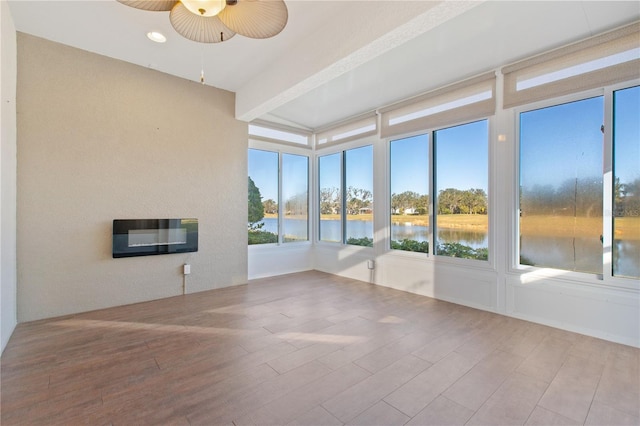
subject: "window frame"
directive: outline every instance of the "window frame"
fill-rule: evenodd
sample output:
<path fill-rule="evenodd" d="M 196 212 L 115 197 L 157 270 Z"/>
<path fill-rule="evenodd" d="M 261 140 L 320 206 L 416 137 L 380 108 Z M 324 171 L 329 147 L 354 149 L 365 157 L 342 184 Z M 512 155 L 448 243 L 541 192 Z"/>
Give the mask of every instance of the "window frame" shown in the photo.
<path fill-rule="evenodd" d="M 604 113 L 605 119 L 605 135 L 603 162 L 603 188 L 608 188 L 603 194 L 603 239 L 603 282 L 608 285 L 619 287 L 634 289 L 640 288 L 640 278 L 633 278 L 613 275 L 612 265 L 613 223 L 613 201 L 614 191 L 613 187 L 614 155 L 614 141 L 613 137 L 614 121 L 614 111 L 613 104 L 615 91 L 622 90 L 638 86 L 640 86 L 640 79 L 629 81 L 605 87 L 605 109 Z M 609 246 L 609 251 L 604 250 Z"/>
<path fill-rule="evenodd" d="M 273 152 L 278 155 L 278 243 L 257 244 L 247 245 L 249 248 L 256 247 L 287 247 L 297 245 L 312 244 L 313 238 L 313 227 L 310 220 L 313 216 L 312 189 L 312 164 L 311 166 L 312 153 L 311 149 L 303 146 L 299 147 L 283 144 L 253 139 L 250 138 L 248 144 L 247 151 L 251 149 Z M 302 156 L 307 158 L 307 207 L 308 211 L 307 218 L 307 240 L 301 241 L 294 241 L 284 242 L 283 226 L 284 216 L 284 204 L 282 198 L 282 162 L 283 154 L 297 155 Z"/>
<path fill-rule="evenodd" d="M 569 281 L 574 281 L 584 285 L 609 288 L 619 288 L 633 290 L 640 288 L 640 280 L 624 277 L 614 276 L 611 267 L 611 246 L 613 239 L 613 219 L 612 215 L 613 183 L 613 92 L 640 85 L 640 79 L 583 91 L 521 105 L 513 108 L 514 138 L 514 154 L 513 159 L 514 168 L 512 198 L 512 206 L 513 231 L 510 243 L 512 247 L 510 253 L 511 257 L 506 272 L 520 275 L 526 279 L 522 282 L 532 283 L 541 278 L 553 278 L 560 277 Z M 602 96 L 604 105 L 603 112 L 604 129 L 603 140 L 602 188 L 603 202 L 602 229 L 603 242 L 602 247 L 602 273 L 598 274 L 565 270 L 548 267 L 544 267 L 520 264 L 520 246 L 519 242 L 520 230 L 520 196 L 519 192 L 521 171 L 520 156 L 521 147 L 520 138 L 520 114 L 531 111 L 583 100 Z"/>
<path fill-rule="evenodd" d="M 492 188 L 491 165 L 491 146 L 492 122 L 490 118 L 481 118 L 453 125 L 448 125 L 438 128 L 432 130 L 432 136 L 430 140 L 432 158 L 431 163 L 432 167 L 431 172 L 431 176 L 433 196 L 431 200 L 431 207 L 433 211 L 433 224 L 436 231 L 438 227 L 437 220 L 437 205 L 439 197 L 437 191 L 437 179 L 436 181 L 437 166 L 435 162 L 436 148 L 436 140 L 435 133 L 439 131 L 483 121 L 487 121 L 487 194 L 487 232 L 488 260 L 472 259 L 467 259 L 450 256 L 446 256 L 435 254 L 436 257 L 442 258 L 457 259 L 463 261 L 481 262 L 481 264 L 488 264 L 494 266 L 493 260 L 494 254 L 492 243 L 492 230 L 493 226 L 491 222 L 493 207 L 491 201 L 493 197 L 491 189 Z M 433 244 L 436 245 L 436 237 L 433 233 Z"/>
<path fill-rule="evenodd" d="M 434 236 L 433 232 L 434 214 L 433 194 L 434 180 L 432 163 L 433 153 L 433 131 L 428 130 L 416 131 L 397 136 L 392 136 L 385 139 L 386 163 L 386 176 L 385 174 L 386 185 L 385 190 L 386 210 L 385 224 L 386 222 L 385 244 L 384 251 L 391 254 L 413 258 L 433 258 L 433 252 Z M 429 230 L 427 240 L 429 249 L 428 253 L 394 249 L 391 246 L 392 237 L 391 228 L 392 224 L 391 201 L 391 171 L 392 167 L 391 146 L 392 142 L 411 138 L 418 136 L 426 136 L 428 140 L 427 152 L 428 158 L 427 188 L 429 199 L 428 210 Z"/>
<path fill-rule="evenodd" d="M 384 139 L 387 158 L 386 165 L 386 192 L 385 196 L 386 202 L 386 242 L 384 250 L 388 255 L 420 259 L 426 258 L 429 262 L 433 262 L 481 270 L 496 270 L 496 258 L 494 224 L 496 213 L 496 202 L 494 198 L 492 189 L 495 183 L 493 167 L 493 155 L 496 127 L 496 115 L 480 117 L 469 120 L 458 121 L 444 124 L 427 129 L 391 136 Z M 437 224 L 435 220 L 438 197 L 434 192 L 436 186 L 435 177 L 435 153 L 434 134 L 438 131 L 473 123 L 487 120 L 487 188 L 488 228 L 487 232 L 488 250 L 488 260 L 470 259 L 434 254 L 435 235 L 434 231 L 437 231 Z M 429 141 L 428 153 L 429 159 L 428 187 L 430 200 L 429 205 L 429 219 L 430 227 L 428 240 L 429 244 L 429 253 L 404 251 L 391 248 L 391 213 L 390 209 L 391 189 L 390 175 L 391 165 L 391 142 L 412 137 L 419 135 L 428 135 Z"/>
<path fill-rule="evenodd" d="M 346 243 L 346 216 L 345 211 L 346 207 L 345 200 L 346 196 L 345 185 L 346 181 L 345 166 L 345 151 L 371 146 L 373 158 L 372 163 L 373 168 L 375 164 L 375 147 L 378 139 L 377 135 L 373 135 L 355 140 L 342 142 L 337 142 L 333 144 L 324 144 L 317 146 L 314 152 L 314 197 L 313 202 L 315 209 L 313 224 L 314 230 L 314 243 L 321 246 L 332 247 L 347 247 L 357 249 L 367 249 L 372 250 L 372 247 L 354 245 Z M 340 153 L 341 217 L 340 231 L 341 241 L 339 242 L 320 240 L 320 185 L 319 179 L 320 173 L 319 158 L 326 156 L 335 154 Z M 375 176 L 372 182 L 374 200 L 376 199 Z M 373 214 L 374 232 L 373 244 L 375 247 L 375 207 Z"/>

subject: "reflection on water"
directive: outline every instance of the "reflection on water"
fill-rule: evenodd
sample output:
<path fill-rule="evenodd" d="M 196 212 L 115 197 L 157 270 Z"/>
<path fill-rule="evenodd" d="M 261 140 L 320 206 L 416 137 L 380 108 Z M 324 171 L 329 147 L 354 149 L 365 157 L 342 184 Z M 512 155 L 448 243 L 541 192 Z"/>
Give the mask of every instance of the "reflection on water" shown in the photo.
<path fill-rule="evenodd" d="M 438 243 L 460 243 L 475 248 L 484 248 L 488 247 L 488 239 L 487 232 L 464 231 L 443 229 L 438 231 Z"/>

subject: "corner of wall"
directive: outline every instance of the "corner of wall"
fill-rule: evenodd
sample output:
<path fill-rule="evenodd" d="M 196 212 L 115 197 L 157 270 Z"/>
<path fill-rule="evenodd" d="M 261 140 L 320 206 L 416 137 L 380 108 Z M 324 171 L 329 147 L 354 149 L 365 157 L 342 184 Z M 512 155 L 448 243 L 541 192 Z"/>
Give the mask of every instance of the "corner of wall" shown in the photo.
<path fill-rule="evenodd" d="M 1 130 L 0 139 L 1 206 L 0 211 L 0 260 L 0 355 L 6 346 L 17 324 L 17 277 L 16 250 L 16 175 L 17 171 L 16 154 L 17 150 L 16 107 L 17 56 L 16 33 L 7 2 L 3 0 L 0 3 L 0 54 L 1 58 L 0 75 L 0 126 Z"/>

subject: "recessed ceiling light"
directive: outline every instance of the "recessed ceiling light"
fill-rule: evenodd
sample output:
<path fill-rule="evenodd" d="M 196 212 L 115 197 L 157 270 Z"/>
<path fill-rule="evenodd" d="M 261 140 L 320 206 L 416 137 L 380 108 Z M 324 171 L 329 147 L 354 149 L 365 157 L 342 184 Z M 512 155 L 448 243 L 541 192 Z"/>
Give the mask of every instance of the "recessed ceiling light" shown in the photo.
<path fill-rule="evenodd" d="M 162 33 L 154 31 L 152 31 L 147 33 L 147 37 L 151 40 L 158 43 L 162 43 L 166 42 L 166 38 Z"/>

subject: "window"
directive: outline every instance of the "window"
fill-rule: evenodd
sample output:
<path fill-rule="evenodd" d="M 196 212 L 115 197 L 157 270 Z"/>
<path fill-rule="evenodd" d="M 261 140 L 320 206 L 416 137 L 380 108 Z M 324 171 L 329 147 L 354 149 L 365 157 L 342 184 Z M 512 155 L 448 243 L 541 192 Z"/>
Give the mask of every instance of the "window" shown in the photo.
<path fill-rule="evenodd" d="M 488 260 L 488 120 L 484 120 L 439 130 L 434 133 L 434 151 L 435 163 L 434 191 L 437 195 L 435 209 L 435 254 L 445 256 L 482 260 Z"/>
<path fill-rule="evenodd" d="M 283 126 L 280 128 L 275 127 L 272 123 L 262 125 L 254 122 L 248 126 L 248 132 L 252 139 L 278 143 L 289 143 L 301 145 L 309 145 L 310 138 L 310 134 L 297 129 L 290 128 Z"/>
<path fill-rule="evenodd" d="M 639 120 L 640 114 L 640 85 L 615 92 L 613 94 L 613 189 L 613 216 L 612 275 L 617 276 L 635 278 L 640 278 L 640 128 Z"/>
<path fill-rule="evenodd" d="M 573 102 L 520 113 L 520 264 L 599 274 L 602 273 L 603 194 L 602 190 L 604 99 L 600 96 Z"/>
<path fill-rule="evenodd" d="M 342 157 L 340 153 L 319 157 L 318 165 L 319 185 L 319 208 L 320 212 L 319 231 L 319 241 L 342 242 L 342 223 L 341 219 L 342 209 L 341 180 L 341 169 Z"/>
<path fill-rule="evenodd" d="M 248 150 L 248 169 L 249 173 L 248 186 L 248 242 L 250 244 L 278 243 L 278 153 L 253 149 Z"/>
<path fill-rule="evenodd" d="M 358 148 L 319 157 L 318 162 L 320 219 L 319 224 L 319 241 L 342 242 L 353 245 L 372 246 L 373 242 L 373 146 L 365 146 Z"/>
<path fill-rule="evenodd" d="M 481 120 L 420 135 L 390 141 L 390 165 L 391 249 L 429 253 L 429 241 L 433 237 L 435 250 L 431 250 L 435 255 L 488 261 L 488 120 Z M 431 133 L 433 141 L 433 155 L 429 154 L 429 139 Z M 429 190 L 430 170 L 433 170 L 432 191 Z M 433 223 L 430 223 L 430 205 L 434 214 Z M 428 193 L 438 194 L 434 200 Z"/>
<path fill-rule="evenodd" d="M 248 245 L 300 241 L 308 241 L 308 156 L 289 154 L 256 149 L 248 149 L 248 156 L 249 187 L 248 194 Z"/>
<path fill-rule="evenodd" d="M 346 193 L 345 198 L 346 227 L 345 240 L 347 244 L 369 246 L 373 246 L 373 147 L 369 145 L 360 148 L 344 151 L 344 168 Z"/>
<path fill-rule="evenodd" d="M 640 132 L 639 128 L 640 100 L 638 86 L 630 87 L 629 81 L 637 81 L 640 23 L 630 24 L 503 67 L 504 108 L 527 105 L 533 102 L 548 102 L 549 107 L 536 109 L 525 106 L 519 116 L 520 164 L 519 264 L 595 274 L 607 281 L 619 277 L 640 278 L 640 227 L 638 205 L 640 174 Z M 575 102 L 550 104 L 558 96 L 575 96 Z M 593 97 L 579 99 L 577 94 L 589 90 L 594 92 Z M 620 280 L 615 284 L 628 285 Z"/>
<path fill-rule="evenodd" d="M 284 202 L 283 223 L 283 242 L 304 241 L 308 240 L 308 181 L 306 178 L 308 175 L 308 157 L 299 155 L 289 154 L 282 154 L 282 198 Z"/>
<path fill-rule="evenodd" d="M 391 216 L 390 230 L 391 234 L 391 249 L 429 253 L 429 136 L 426 134 L 397 140 L 390 141 L 390 174 L 391 196 L 390 200 Z"/>
<path fill-rule="evenodd" d="M 424 252 L 444 256 L 488 261 L 488 122 L 486 118 L 496 114 L 496 74 L 492 71 L 429 92 L 381 109 L 381 136 L 390 137 L 432 129 L 439 129 L 419 136 L 390 141 L 391 196 L 391 249 Z M 449 128 L 453 123 L 467 123 Z M 412 178 L 402 176 L 411 173 Z"/>
<path fill-rule="evenodd" d="M 336 125 L 332 125 L 323 129 L 319 129 L 316 135 L 316 144 L 320 145 L 339 142 L 342 143 L 349 141 L 360 139 L 364 137 L 376 134 L 378 129 L 377 124 L 377 114 L 365 114 L 364 116 L 358 117 L 343 123 Z"/>

